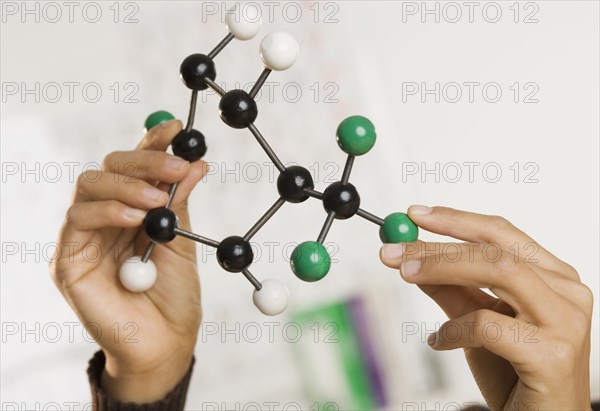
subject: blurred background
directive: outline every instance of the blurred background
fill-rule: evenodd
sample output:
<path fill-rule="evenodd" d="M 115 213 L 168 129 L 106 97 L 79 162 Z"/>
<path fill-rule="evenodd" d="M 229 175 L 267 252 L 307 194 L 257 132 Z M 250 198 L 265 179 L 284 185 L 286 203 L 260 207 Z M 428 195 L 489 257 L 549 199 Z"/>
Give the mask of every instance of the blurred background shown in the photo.
<path fill-rule="evenodd" d="M 256 38 L 243 42 L 235 40 L 216 58 L 218 83 L 226 89 L 251 87 L 263 68 L 257 49 L 264 34 L 279 28 L 290 32 L 300 41 L 299 61 L 286 72 L 273 72 L 258 99 L 259 113 L 256 123 L 284 163 L 297 163 L 311 169 L 318 190 L 339 179 L 346 158 L 335 142 L 335 129 L 343 118 L 357 113 L 370 117 L 378 131 L 377 144 L 368 154 L 356 160 L 351 180 L 360 192 L 363 207 L 381 217 L 414 204 L 440 205 L 504 216 L 579 271 L 583 281 L 598 292 L 599 6 L 595 1 L 479 2 L 273 2 L 239 2 L 242 12 L 262 12 L 263 28 Z M 52 283 L 47 268 L 77 174 L 97 166 L 110 151 L 132 149 L 143 135 L 142 126 L 147 114 L 164 108 L 185 120 L 190 94 L 179 78 L 179 64 L 188 54 L 210 51 L 226 34 L 224 15 L 233 2 L 154 1 L 92 2 L 3 2 L 1 6 L 2 159 L 1 409 L 89 409 L 89 389 L 84 368 L 97 347 Z M 258 278 L 275 278 L 287 284 L 291 293 L 291 306 L 280 317 L 265 317 L 252 306 L 252 287 L 242 276 L 221 271 L 212 250 L 198 246 L 203 294 L 204 322 L 196 349 L 197 360 L 187 403 L 189 410 L 320 409 L 454 409 L 483 400 L 460 351 L 437 353 L 428 348 L 425 338 L 446 320 L 439 307 L 380 263 L 377 227 L 359 218 L 335 222 L 326 242 L 334 261 L 328 277 L 317 283 L 303 283 L 290 272 L 289 255 L 297 243 L 316 238 L 326 216 L 318 202 L 310 200 L 300 205 L 286 204 L 253 240 L 256 258 L 252 270 Z M 209 91 L 200 96 L 195 126 L 206 135 L 211 172 L 190 197 L 194 232 L 216 239 L 246 231 L 276 199 L 276 171 L 248 131 L 230 129 L 218 118 L 218 97 Z M 599 398 L 598 307 L 596 303 L 592 339 L 592 396 Z M 422 231 L 422 240 L 439 240 L 438 236 Z"/>

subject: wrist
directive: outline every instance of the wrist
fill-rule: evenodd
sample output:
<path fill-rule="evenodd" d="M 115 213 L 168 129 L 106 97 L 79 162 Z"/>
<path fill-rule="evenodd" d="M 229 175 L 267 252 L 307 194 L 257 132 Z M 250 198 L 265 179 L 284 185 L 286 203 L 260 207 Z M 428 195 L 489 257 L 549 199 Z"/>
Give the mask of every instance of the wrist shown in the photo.
<path fill-rule="evenodd" d="M 130 365 L 106 353 L 106 363 L 101 378 L 101 384 L 105 392 L 114 400 L 122 402 L 131 402 L 140 404 L 156 402 L 162 399 L 180 383 L 191 366 L 193 351 L 187 352 L 176 351 L 156 364 L 138 365 Z"/>

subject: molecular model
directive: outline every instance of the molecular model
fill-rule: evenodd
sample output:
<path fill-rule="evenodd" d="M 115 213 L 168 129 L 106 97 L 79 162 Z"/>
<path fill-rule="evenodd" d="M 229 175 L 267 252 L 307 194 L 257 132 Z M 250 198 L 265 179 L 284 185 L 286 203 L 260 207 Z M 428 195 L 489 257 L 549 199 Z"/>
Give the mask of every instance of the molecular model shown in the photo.
<path fill-rule="evenodd" d="M 193 128 L 198 92 L 211 87 L 220 97 L 219 110 L 221 119 L 229 126 L 237 129 L 248 128 L 278 170 L 277 189 L 279 197 L 260 219 L 242 236 L 234 235 L 218 241 L 180 229 L 176 215 L 169 208 L 177 188 L 177 182 L 171 186 L 166 206 L 150 210 L 144 220 L 143 229 L 151 241 L 142 256 L 128 258 L 121 267 L 119 276 L 123 286 L 133 292 L 144 292 L 151 288 L 156 280 L 157 270 L 150 258 L 155 245 L 168 242 L 179 236 L 216 248 L 216 257 L 221 267 L 228 272 L 242 273 L 254 287 L 253 300 L 256 307 L 265 315 L 277 315 L 287 308 L 289 297 L 288 288 L 276 280 L 268 279 L 261 282 L 248 271 L 254 257 L 250 240 L 285 203 L 301 203 L 311 197 L 322 201 L 327 216 L 316 241 L 307 241 L 298 245 L 291 254 L 291 269 L 300 280 L 312 282 L 322 279 L 330 269 L 331 259 L 323 244 L 334 220 L 343 220 L 357 215 L 380 226 L 379 234 L 382 241 L 391 243 L 416 241 L 419 230 L 405 213 L 395 212 L 382 219 L 360 208 L 360 195 L 349 179 L 355 157 L 365 154 L 374 146 L 376 135 L 373 124 L 363 116 L 351 116 L 342 121 L 337 130 L 337 144 L 348 155 L 341 180 L 331 184 L 322 192 L 315 190 L 312 177 L 308 169 L 298 166 L 285 167 L 269 145 L 254 123 L 258 113 L 255 97 L 272 71 L 282 71 L 292 66 L 297 59 L 299 48 L 297 41 L 290 34 L 280 31 L 271 32 L 261 42 L 260 55 L 265 67 L 249 93 L 240 89 L 225 91 L 215 82 L 216 74 L 214 59 L 232 39 L 249 40 L 257 34 L 261 25 L 260 19 L 250 21 L 229 11 L 226 16 L 227 35 L 208 55 L 193 54 L 184 59 L 180 67 L 180 75 L 185 85 L 192 90 L 189 116 L 185 128 L 173 139 L 171 147 L 174 154 L 190 162 L 200 160 L 207 151 L 204 134 Z M 175 118 L 165 110 L 150 114 L 145 123 L 146 130 Z"/>

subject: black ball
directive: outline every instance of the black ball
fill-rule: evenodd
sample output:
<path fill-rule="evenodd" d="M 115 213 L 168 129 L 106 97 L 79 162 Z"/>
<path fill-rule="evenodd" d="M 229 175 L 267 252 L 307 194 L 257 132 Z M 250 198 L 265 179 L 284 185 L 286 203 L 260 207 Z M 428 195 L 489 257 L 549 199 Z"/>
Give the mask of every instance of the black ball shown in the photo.
<path fill-rule="evenodd" d="M 227 271 L 232 272 L 241 272 L 252 263 L 254 256 L 250 243 L 246 241 L 241 237 L 237 236 L 230 236 L 221 241 L 217 249 L 216 255 L 220 266 Z"/>
<path fill-rule="evenodd" d="M 287 201 L 293 203 L 301 203 L 310 197 L 302 190 L 307 189 L 313 189 L 314 185 L 312 177 L 308 170 L 299 166 L 291 166 L 286 168 L 283 172 L 281 172 L 277 180 L 277 188 L 280 196 Z"/>
<path fill-rule="evenodd" d="M 177 219 L 175 213 L 166 207 L 159 207 L 161 208 L 156 208 L 149 211 L 144 219 L 143 224 L 145 232 L 151 240 L 157 243 L 165 243 L 174 239 L 175 235 L 174 231 L 177 225 Z"/>
<path fill-rule="evenodd" d="M 173 152 L 176 155 L 188 161 L 192 162 L 201 158 L 206 154 L 207 148 L 203 134 L 194 129 L 188 132 L 184 129 L 178 133 L 171 143 Z"/>
<path fill-rule="evenodd" d="M 326 188 L 323 194 L 323 203 L 324 207 L 327 212 L 334 211 L 336 219 L 346 219 L 352 217 L 358 210 L 360 206 L 360 197 L 355 187 L 351 183 L 343 184 L 340 182 L 335 182 Z"/>
<path fill-rule="evenodd" d="M 208 88 L 208 86 L 205 81 L 206 77 L 214 81 L 216 77 L 216 71 L 214 61 L 209 57 L 203 54 L 192 54 L 183 60 L 180 67 L 180 72 L 181 78 L 187 87 L 193 90 L 204 90 Z"/>
<path fill-rule="evenodd" d="M 219 105 L 220 117 L 225 123 L 231 127 L 240 129 L 245 128 L 252 124 L 256 118 L 258 113 L 256 102 L 249 94 L 242 90 L 236 89 L 238 90 L 232 90 L 224 94 L 221 99 Z"/>

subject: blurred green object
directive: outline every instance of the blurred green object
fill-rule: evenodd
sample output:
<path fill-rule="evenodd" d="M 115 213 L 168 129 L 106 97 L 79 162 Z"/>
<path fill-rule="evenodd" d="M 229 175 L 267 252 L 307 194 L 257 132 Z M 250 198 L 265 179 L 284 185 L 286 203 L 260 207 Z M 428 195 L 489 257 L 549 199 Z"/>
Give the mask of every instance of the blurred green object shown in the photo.
<path fill-rule="evenodd" d="M 294 344 L 297 361 L 311 404 L 311 409 L 322 411 L 342 410 L 347 409 L 373 410 L 378 408 L 377 403 L 366 366 L 351 311 L 351 301 L 347 300 L 293 314 L 291 321 L 300 325 L 303 337 L 298 344 Z"/>

